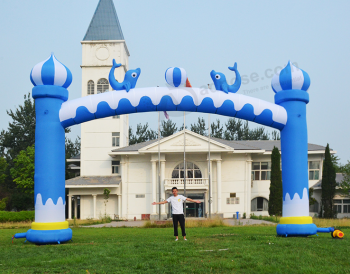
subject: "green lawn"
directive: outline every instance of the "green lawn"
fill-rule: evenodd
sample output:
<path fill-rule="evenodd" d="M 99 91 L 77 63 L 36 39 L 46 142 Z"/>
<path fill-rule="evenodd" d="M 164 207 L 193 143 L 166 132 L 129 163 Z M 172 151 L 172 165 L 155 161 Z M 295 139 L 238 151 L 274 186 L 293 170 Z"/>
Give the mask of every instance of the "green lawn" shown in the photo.
<path fill-rule="evenodd" d="M 246 227 L 191 228 L 187 229 L 188 239 L 187 243 L 181 239 L 177 242 L 174 241 L 172 228 L 73 228 L 73 242 L 59 245 L 36 246 L 21 239 L 15 240 L 11 244 L 11 238 L 14 233 L 26 231 L 17 229 L 0 229 L 0 273 L 8 273 L 114 273 L 350 273 L 349 245 L 350 229 L 343 229 L 346 237 L 342 240 L 333 240 L 329 234 L 321 234 L 306 238 L 288 238 L 276 237 L 275 226 L 254 226 Z"/>

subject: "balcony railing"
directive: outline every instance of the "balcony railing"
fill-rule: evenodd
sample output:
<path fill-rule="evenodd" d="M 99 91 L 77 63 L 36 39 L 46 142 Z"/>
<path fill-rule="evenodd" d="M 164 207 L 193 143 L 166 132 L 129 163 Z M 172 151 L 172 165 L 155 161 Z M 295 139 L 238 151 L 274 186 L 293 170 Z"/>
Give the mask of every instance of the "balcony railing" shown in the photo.
<path fill-rule="evenodd" d="M 208 178 L 186 178 L 186 188 L 194 188 L 203 187 L 207 188 L 208 186 L 208 182 L 209 182 Z M 183 188 L 184 186 L 184 180 L 183 178 L 177 179 L 172 178 L 170 179 L 168 178 L 167 180 L 166 178 L 164 183 L 166 187 L 171 188 L 175 186 L 179 188 Z"/>

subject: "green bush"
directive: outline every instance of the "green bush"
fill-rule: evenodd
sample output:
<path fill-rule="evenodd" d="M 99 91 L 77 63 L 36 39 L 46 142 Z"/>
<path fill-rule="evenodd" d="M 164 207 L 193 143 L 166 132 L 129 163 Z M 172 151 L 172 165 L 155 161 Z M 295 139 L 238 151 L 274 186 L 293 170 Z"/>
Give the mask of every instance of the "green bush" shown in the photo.
<path fill-rule="evenodd" d="M 35 214 L 34 211 L 26 211 L 14 212 L 4 211 L 0 211 L 0 221 L 1 223 L 8 222 L 17 222 L 30 221 L 34 221 Z"/>
<path fill-rule="evenodd" d="M 8 199 L 7 197 L 0 200 L 0 211 L 1 211 L 5 210 L 7 205 Z"/>

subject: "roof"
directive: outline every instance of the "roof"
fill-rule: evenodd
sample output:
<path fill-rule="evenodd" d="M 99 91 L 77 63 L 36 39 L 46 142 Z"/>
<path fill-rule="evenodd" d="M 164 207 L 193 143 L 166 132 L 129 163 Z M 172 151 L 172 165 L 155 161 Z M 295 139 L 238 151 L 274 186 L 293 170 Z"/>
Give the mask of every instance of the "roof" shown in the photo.
<path fill-rule="evenodd" d="M 66 187 L 75 186 L 82 186 L 86 187 L 91 186 L 98 186 L 119 185 L 121 181 L 121 177 L 119 176 L 82 176 L 84 177 L 79 176 L 72 179 L 66 180 L 65 183 Z"/>
<path fill-rule="evenodd" d="M 247 150 L 258 149 L 268 151 L 272 151 L 274 147 L 277 147 L 280 151 L 281 149 L 280 140 L 250 140 L 230 141 L 217 138 L 211 138 L 217 141 L 232 147 L 236 150 Z M 320 150 L 324 151 L 326 147 L 322 146 L 308 143 L 308 151 L 320 151 Z"/>
<path fill-rule="evenodd" d="M 336 182 L 338 186 L 340 185 L 344 178 L 344 177 L 343 173 L 336 173 Z M 322 186 L 322 179 L 318 181 L 313 187 L 314 188 L 320 188 L 321 190 Z"/>
<path fill-rule="evenodd" d="M 108 40 L 124 40 L 124 38 L 115 8 L 114 4 L 112 0 L 100 0 L 98 4 L 95 12 L 89 26 L 84 38 L 83 41 Z"/>
<path fill-rule="evenodd" d="M 280 150 L 281 149 L 280 140 L 263 140 L 241 141 L 243 140 L 237 141 L 233 141 L 216 138 L 212 137 L 211 139 L 224 145 L 231 147 L 235 150 L 259 150 L 272 151 L 275 146 Z M 112 150 L 112 152 L 135 152 L 149 145 L 154 144 L 159 141 L 157 139 L 148 141 Z M 308 144 L 308 151 L 324 151 L 326 147 L 322 146 L 313 144 Z"/>

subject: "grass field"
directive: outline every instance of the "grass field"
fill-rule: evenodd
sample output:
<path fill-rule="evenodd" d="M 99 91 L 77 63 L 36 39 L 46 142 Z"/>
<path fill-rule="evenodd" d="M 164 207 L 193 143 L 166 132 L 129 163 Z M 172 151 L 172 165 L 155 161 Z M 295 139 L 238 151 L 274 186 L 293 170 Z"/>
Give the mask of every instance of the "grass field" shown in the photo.
<path fill-rule="evenodd" d="M 329 234 L 321 234 L 306 238 L 290 238 L 276 237 L 275 226 L 244 226 L 230 227 L 205 227 L 187 228 L 188 242 L 181 240 L 175 243 L 172 228 L 73 228 L 73 242 L 57 245 L 36 246 L 21 239 L 11 242 L 12 234 L 26 231 L 22 229 L 0 229 L 0 273 L 156 273 L 350 273 L 349 247 L 350 228 L 343 228 L 346 237 L 341 240 L 333 240 Z"/>

